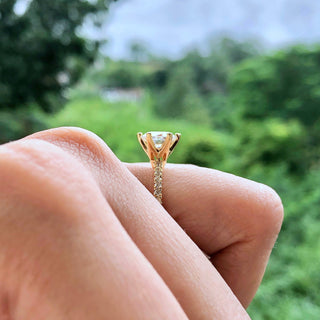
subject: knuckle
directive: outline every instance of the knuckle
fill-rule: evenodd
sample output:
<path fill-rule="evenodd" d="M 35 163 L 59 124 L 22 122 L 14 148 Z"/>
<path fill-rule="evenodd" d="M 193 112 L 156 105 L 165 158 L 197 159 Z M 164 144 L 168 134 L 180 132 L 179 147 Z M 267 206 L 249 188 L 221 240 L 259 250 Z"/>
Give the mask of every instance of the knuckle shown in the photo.
<path fill-rule="evenodd" d="M 24 174 L 30 170 L 30 165 L 33 161 L 26 161 L 27 159 L 25 150 L 21 149 L 21 142 L 13 142 L 0 147 L 0 165 L 1 189 L 2 195 L 5 190 L 12 190 L 11 185 L 17 186 L 21 185 L 21 180 Z M 29 156 L 29 160 L 31 160 Z"/>
<path fill-rule="evenodd" d="M 92 208 L 105 202 L 100 196 L 100 188 L 89 170 L 77 159 L 60 148 L 46 141 L 34 139 L 25 139 L 0 147 L 0 226 L 9 222 L 14 226 L 19 225 L 24 221 L 25 228 L 32 226 L 36 227 L 45 224 L 45 229 L 49 224 L 56 225 L 58 229 L 65 226 L 70 227 L 83 223 L 91 219 Z"/>
<path fill-rule="evenodd" d="M 261 235 L 261 233 L 266 235 L 277 236 L 280 231 L 283 219 L 284 213 L 283 205 L 280 197 L 275 190 L 268 186 L 260 183 L 257 186 L 257 190 L 255 196 L 255 214 L 257 219 L 255 219 L 255 231 Z"/>
<path fill-rule="evenodd" d="M 80 157 L 88 162 L 97 166 L 103 166 L 107 163 L 108 164 L 113 164 L 118 160 L 110 149 L 102 139 L 92 132 L 88 130 L 76 127 L 61 127 L 44 131 L 31 136 L 45 140 L 61 147 L 70 153 Z"/>
<path fill-rule="evenodd" d="M 28 192 L 28 189 L 25 189 L 25 185 L 31 185 L 35 187 L 39 187 L 38 181 L 45 177 L 56 166 L 58 162 L 62 163 L 64 156 L 62 151 L 58 147 L 54 148 L 47 142 L 39 140 L 21 140 L 2 146 L 0 149 L 0 172 L 5 183 L 1 184 L 2 188 L 13 184 L 17 189 L 15 190 L 23 189 Z M 61 170 L 56 170 L 55 174 L 60 174 Z"/>
<path fill-rule="evenodd" d="M 64 150 L 45 141 L 35 139 L 31 140 L 26 139 L 11 143 L 0 148 L 0 179 L 2 182 L 0 185 L 1 193 L 14 198 L 19 202 L 36 203 L 39 205 L 47 206 L 49 201 L 53 201 L 61 196 L 80 179 L 84 176 L 89 176 L 86 171 L 77 159 L 67 154 Z"/>

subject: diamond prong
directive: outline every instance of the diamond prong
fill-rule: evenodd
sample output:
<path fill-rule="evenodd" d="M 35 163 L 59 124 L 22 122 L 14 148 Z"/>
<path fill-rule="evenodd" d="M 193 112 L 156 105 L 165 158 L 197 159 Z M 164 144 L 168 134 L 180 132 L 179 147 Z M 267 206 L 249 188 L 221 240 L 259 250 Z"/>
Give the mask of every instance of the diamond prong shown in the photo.
<path fill-rule="evenodd" d="M 163 143 L 162 142 L 162 146 L 157 150 L 161 151 L 167 148 L 168 145 L 171 144 L 172 138 L 173 137 L 172 133 L 169 132 L 166 137 Z"/>
<path fill-rule="evenodd" d="M 169 151 L 169 155 L 172 153 L 175 147 L 179 141 L 181 136 L 181 134 L 179 133 L 175 133 L 175 135 L 176 139 L 173 141 L 171 146 L 170 147 Z"/>
<path fill-rule="evenodd" d="M 143 136 L 142 132 L 138 132 L 137 134 L 138 140 L 144 151 L 147 153 L 147 147 L 142 137 Z"/>
<path fill-rule="evenodd" d="M 158 152 L 156 148 L 155 144 L 153 140 L 151 132 L 147 132 L 145 136 L 146 136 L 145 140 L 146 140 L 147 151 L 146 151 L 148 155 L 150 160 L 154 158 L 157 154 Z"/>

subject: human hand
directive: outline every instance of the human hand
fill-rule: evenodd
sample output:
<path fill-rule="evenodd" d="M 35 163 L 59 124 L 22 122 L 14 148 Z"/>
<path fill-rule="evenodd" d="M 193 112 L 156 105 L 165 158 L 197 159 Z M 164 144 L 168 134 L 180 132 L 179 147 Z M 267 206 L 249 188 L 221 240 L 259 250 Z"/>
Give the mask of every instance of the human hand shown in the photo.
<path fill-rule="evenodd" d="M 275 192 L 265 186 L 218 171 L 187 165 L 167 165 L 164 172 L 163 197 L 163 208 L 147 190 L 152 188 L 152 171 L 147 164 L 122 164 L 106 145 L 92 133 L 77 128 L 60 128 L 39 133 L 0 147 L 0 294 L 3 319 L 23 320 L 34 319 L 187 319 L 250 319 L 239 302 L 247 307 L 259 285 L 270 253 L 280 228 L 283 214 L 281 202 Z M 212 256 L 211 261 L 207 259 L 201 250 Z"/>

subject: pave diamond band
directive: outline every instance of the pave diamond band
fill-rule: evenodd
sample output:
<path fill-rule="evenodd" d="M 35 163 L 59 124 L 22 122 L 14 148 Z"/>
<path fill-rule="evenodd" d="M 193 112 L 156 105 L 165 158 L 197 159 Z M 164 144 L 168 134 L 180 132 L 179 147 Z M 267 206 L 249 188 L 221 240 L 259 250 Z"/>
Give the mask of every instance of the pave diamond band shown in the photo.
<path fill-rule="evenodd" d="M 140 131 L 137 135 L 140 143 L 143 149 L 148 156 L 154 171 L 154 195 L 157 200 L 162 204 L 162 181 L 163 169 L 166 162 L 169 156 L 173 151 L 180 138 L 181 134 L 177 132 L 174 136 L 171 132 L 151 131 L 144 134 L 143 135 Z"/>
<path fill-rule="evenodd" d="M 161 203 L 162 203 L 162 176 L 163 166 L 163 162 L 161 159 L 157 159 L 155 162 L 154 175 L 154 195 L 157 200 Z"/>

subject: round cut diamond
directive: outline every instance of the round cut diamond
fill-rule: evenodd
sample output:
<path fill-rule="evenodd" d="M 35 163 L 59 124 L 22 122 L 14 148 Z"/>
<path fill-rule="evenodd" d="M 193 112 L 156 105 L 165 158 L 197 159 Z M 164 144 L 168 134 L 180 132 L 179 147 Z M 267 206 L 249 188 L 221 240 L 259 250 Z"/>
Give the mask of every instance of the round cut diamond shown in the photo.
<path fill-rule="evenodd" d="M 167 136 L 169 133 L 170 132 L 156 131 L 152 131 L 147 133 L 151 133 L 152 139 L 154 142 L 156 148 L 159 149 L 160 149 Z M 146 134 L 144 134 L 143 137 L 144 140 L 146 140 Z"/>

